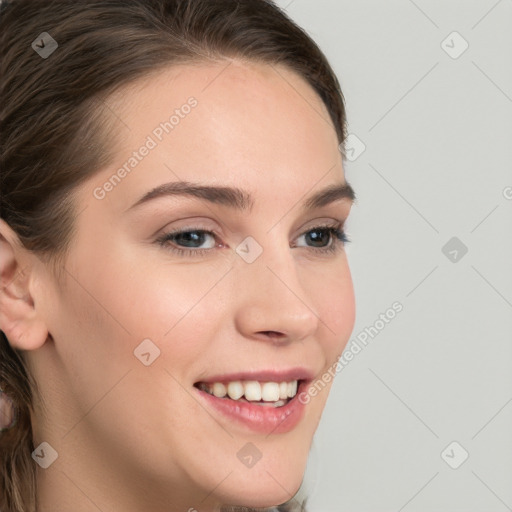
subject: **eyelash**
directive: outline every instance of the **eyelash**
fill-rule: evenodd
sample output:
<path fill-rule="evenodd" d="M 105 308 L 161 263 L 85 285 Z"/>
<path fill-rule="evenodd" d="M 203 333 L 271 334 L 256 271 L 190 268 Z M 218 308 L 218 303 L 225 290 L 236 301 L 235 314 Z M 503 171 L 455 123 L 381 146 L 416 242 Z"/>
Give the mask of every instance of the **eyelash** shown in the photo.
<path fill-rule="evenodd" d="M 343 229 L 343 223 L 337 223 L 334 225 L 320 225 L 309 229 L 300 235 L 301 236 L 314 231 L 327 231 L 331 236 L 331 243 L 325 247 L 314 247 L 312 246 L 306 247 L 318 253 L 329 254 L 336 254 L 346 244 L 351 242 Z M 215 249 L 214 248 L 206 249 L 185 249 L 178 247 L 174 247 L 169 244 L 177 235 L 188 233 L 201 233 L 211 235 L 216 238 L 215 232 L 196 227 L 198 228 L 192 228 L 182 229 L 164 233 L 154 242 L 180 256 L 203 256 Z"/>

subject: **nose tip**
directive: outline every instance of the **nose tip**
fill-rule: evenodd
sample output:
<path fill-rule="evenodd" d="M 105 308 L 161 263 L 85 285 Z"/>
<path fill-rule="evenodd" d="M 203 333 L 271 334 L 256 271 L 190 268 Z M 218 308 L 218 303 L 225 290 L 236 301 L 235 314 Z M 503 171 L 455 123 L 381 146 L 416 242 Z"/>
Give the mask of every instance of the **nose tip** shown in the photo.
<path fill-rule="evenodd" d="M 252 285 L 246 288 L 238 294 L 236 320 L 237 327 L 245 336 L 269 341 L 275 344 L 284 344 L 296 340 L 301 340 L 315 332 L 318 326 L 318 317 L 313 308 L 307 304 L 307 300 L 303 299 L 307 294 L 301 287 L 299 280 L 293 271 L 280 272 L 280 276 L 266 265 L 257 270 L 253 267 L 254 271 L 264 274 L 257 276 L 251 275 Z"/>

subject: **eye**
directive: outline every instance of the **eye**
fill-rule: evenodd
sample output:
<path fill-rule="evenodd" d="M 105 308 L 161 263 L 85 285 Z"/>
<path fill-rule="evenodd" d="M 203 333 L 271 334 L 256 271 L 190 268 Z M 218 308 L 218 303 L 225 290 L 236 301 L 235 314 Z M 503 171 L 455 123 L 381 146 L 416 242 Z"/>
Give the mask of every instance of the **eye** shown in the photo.
<path fill-rule="evenodd" d="M 298 237 L 298 241 L 303 240 L 308 248 L 315 250 L 318 252 L 336 252 L 342 248 L 346 243 L 350 242 L 344 231 L 341 223 L 337 223 L 336 225 L 318 226 L 310 229 Z M 301 246 L 299 243 L 297 246 Z"/>
<path fill-rule="evenodd" d="M 187 255 L 194 256 L 203 255 L 219 245 L 216 242 L 214 233 L 209 230 L 190 228 L 185 230 L 169 232 L 162 235 L 155 241 L 162 246 L 168 248 L 172 251 L 180 255 Z M 207 242 L 207 247 L 200 247 L 206 243 Z M 184 249 L 180 247 L 186 247 Z"/>
<path fill-rule="evenodd" d="M 215 239 L 212 233 L 204 230 L 191 230 L 189 231 L 183 231 L 169 234 L 169 238 L 175 243 L 182 246 L 193 248 L 198 248 L 206 242 L 210 236 L 209 247 L 204 248 L 209 249 L 215 247 Z"/>
<path fill-rule="evenodd" d="M 211 231 L 200 228 L 188 228 L 162 234 L 155 242 L 164 247 L 179 255 L 188 256 L 201 256 L 211 252 L 215 247 L 222 248 L 224 245 L 216 240 L 217 235 Z M 318 226 L 310 229 L 301 235 L 296 240 L 300 243 L 292 244 L 292 247 L 304 247 L 316 253 L 334 253 L 342 249 L 343 246 L 350 241 L 343 230 L 343 224 L 339 222 L 333 225 L 328 225 Z"/>

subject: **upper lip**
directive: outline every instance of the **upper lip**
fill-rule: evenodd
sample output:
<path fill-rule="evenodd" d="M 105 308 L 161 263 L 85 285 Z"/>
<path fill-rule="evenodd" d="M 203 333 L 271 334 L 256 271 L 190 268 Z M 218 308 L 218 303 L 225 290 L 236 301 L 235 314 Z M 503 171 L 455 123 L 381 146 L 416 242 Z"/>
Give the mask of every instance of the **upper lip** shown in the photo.
<path fill-rule="evenodd" d="M 289 367 L 291 368 L 275 369 L 266 369 L 250 371 L 221 374 L 206 377 L 197 382 L 211 383 L 218 382 L 249 381 L 272 382 L 287 382 L 295 380 L 312 380 L 315 374 L 314 372 L 309 369 L 298 367 Z"/>

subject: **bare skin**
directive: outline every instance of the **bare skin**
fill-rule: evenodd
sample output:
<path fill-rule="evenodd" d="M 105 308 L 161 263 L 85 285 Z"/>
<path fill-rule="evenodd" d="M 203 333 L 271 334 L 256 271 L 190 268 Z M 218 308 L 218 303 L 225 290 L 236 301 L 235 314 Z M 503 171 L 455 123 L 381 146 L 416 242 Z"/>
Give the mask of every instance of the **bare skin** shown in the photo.
<path fill-rule="evenodd" d="M 97 173 L 76 191 L 77 228 L 65 263 L 64 280 L 59 283 L 40 259 L 21 247 L 9 226 L 0 220 L 1 277 L 0 326 L 14 347 L 23 350 L 45 403 L 37 403 L 33 419 L 35 443 L 48 442 L 59 454 L 49 469 L 38 469 L 38 512 L 118 512 L 162 512 L 211 511 L 226 503 L 260 507 L 275 505 L 290 499 L 301 484 L 310 445 L 332 382 L 307 403 L 303 417 L 290 432 L 262 434 L 209 408 L 198 398 L 194 384 L 210 376 L 238 372 L 303 368 L 319 379 L 340 355 L 351 334 L 355 318 L 354 292 L 344 244 L 326 232 L 321 238 L 336 249 L 329 252 L 313 245 L 307 235 L 315 227 L 345 221 L 352 207 L 346 197 L 307 211 L 302 204 L 321 188 L 346 183 L 336 133 L 321 99 L 298 75 L 282 67 L 227 61 L 164 70 L 112 97 L 108 103 L 118 117 L 115 163 Z M 241 210 L 193 196 L 166 196 L 129 208 L 147 192 L 160 184 L 181 181 L 240 188 L 252 196 L 252 209 Z M 155 242 L 162 234 L 176 229 L 212 231 L 195 246 Z M 113 187 L 104 184 L 151 136 L 157 144 Z M 161 354 L 147 367 L 133 353 L 144 339 L 151 339 Z M 250 235 L 263 250 L 253 262 L 247 263 L 234 249 Z M 242 464 L 236 453 L 250 441 L 263 456 L 251 469 Z M 153 130 L 179 108 L 179 122 L 158 140 Z M 192 109 L 181 108 L 192 96 L 198 102 Z M 177 254 L 172 247 L 191 252 Z"/>

